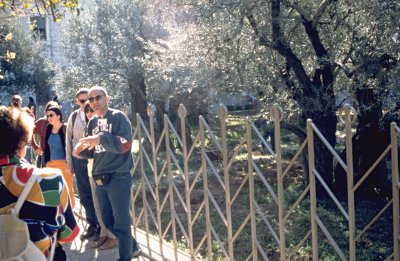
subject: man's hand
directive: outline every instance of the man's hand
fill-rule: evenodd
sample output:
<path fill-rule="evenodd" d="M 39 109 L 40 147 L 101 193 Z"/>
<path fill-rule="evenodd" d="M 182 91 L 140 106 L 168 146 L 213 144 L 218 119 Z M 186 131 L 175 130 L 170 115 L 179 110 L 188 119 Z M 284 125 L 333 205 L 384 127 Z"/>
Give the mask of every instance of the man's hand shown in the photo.
<path fill-rule="evenodd" d="M 77 145 L 75 147 L 72 155 L 75 157 L 79 158 L 79 154 L 84 150 L 89 147 L 89 146 L 81 141 L 79 141 Z"/>
<path fill-rule="evenodd" d="M 92 135 L 94 136 L 89 136 L 81 139 L 75 147 L 74 149 L 73 156 L 78 157 L 80 153 L 81 152 L 86 149 L 92 150 L 95 146 L 100 144 L 100 136 L 98 135 Z"/>
<path fill-rule="evenodd" d="M 44 153 L 43 152 L 41 148 L 39 147 L 36 151 L 35 149 L 35 153 L 40 156 Z"/>
<path fill-rule="evenodd" d="M 87 148 L 90 150 L 92 150 L 95 146 L 100 144 L 100 136 L 98 135 L 92 135 L 94 136 L 89 136 L 81 139 L 80 142 L 81 142 L 87 145 Z"/>

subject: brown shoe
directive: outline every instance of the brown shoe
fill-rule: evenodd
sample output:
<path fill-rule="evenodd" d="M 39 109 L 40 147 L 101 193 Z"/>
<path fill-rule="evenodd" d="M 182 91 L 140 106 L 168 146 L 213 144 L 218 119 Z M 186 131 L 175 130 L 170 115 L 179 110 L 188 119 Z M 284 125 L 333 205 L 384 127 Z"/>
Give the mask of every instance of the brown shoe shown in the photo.
<path fill-rule="evenodd" d="M 104 244 L 109 238 L 106 236 L 102 237 L 99 237 L 97 241 L 96 241 L 91 244 L 91 248 L 98 248 Z"/>
<path fill-rule="evenodd" d="M 118 241 L 115 237 L 115 239 L 108 238 L 106 242 L 102 244 L 99 248 L 101 250 L 111 249 L 116 247 L 117 245 L 118 247 Z"/>

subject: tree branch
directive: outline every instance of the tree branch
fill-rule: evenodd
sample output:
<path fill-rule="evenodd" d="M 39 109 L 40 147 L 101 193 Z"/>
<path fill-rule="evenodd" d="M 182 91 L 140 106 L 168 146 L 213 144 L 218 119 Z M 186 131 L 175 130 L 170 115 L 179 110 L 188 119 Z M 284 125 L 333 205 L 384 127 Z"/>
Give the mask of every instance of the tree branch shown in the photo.
<path fill-rule="evenodd" d="M 302 140 L 304 140 L 307 136 L 306 132 L 302 129 L 295 125 L 288 123 L 284 121 L 281 122 L 281 127 L 286 129 L 292 132 L 293 133 Z"/>
<path fill-rule="evenodd" d="M 314 17 L 312 19 L 312 26 L 315 28 L 319 22 L 322 16 L 326 9 L 334 0 L 326 0 L 322 1 L 318 9 L 314 15 Z"/>
<path fill-rule="evenodd" d="M 273 46 L 272 48 L 279 52 L 283 56 L 285 57 L 288 66 L 293 69 L 294 73 L 295 73 L 297 78 L 302 86 L 307 89 L 311 87 L 311 82 L 307 75 L 307 74 L 301 61 L 293 52 L 289 45 L 285 42 L 283 34 L 281 31 L 280 24 L 281 21 L 280 16 L 280 0 L 271 0 L 271 8 L 272 30 Z"/>
<path fill-rule="evenodd" d="M 334 65 L 335 65 L 341 69 L 342 69 L 342 70 L 348 78 L 351 78 L 354 74 L 355 70 L 351 70 L 344 64 L 340 62 L 335 62 Z"/>
<path fill-rule="evenodd" d="M 249 23 L 255 34 L 258 38 L 259 40 L 259 44 L 266 47 L 273 48 L 271 41 L 270 42 L 264 34 L 261 35 L 260 31 L 259 30 L 253 14 L 251 12 L 250 14 L 246 14 L 245 16 L 249 22 Z"/>
<path fill-rule="evenodd" d="M 305 18 L 305 19 L 309 20 L 311 19 L 306 11 L 302 9 L 302 7 L 295 3 L 293 3 L 289 1 L 285 0 L 281 0 L 281 1 L 285 6 L 293 9 L 297 11 L 300 16 Z"/>
<path fill-rule="evenodd" d="M 118 72 L 114 71 L 110 71 L 109 74 L 112 75 L 116 75 L 121 77 L 126 80 L 127 80 L 130 78 Z"/>
<path fill-rule="evenodd" d="M 114 71 L 110 71 L 109 74 L 111 75 L 115 75 L 119 76 L 124 79 L 128 82 L 134 82 L 134 79 L 131 77 L 126 76 L 118 72 Z M 137 84 L 129 84 L 129 86 L 134 88 L 139 95 L 140 95 L 143 100 L 147 100 L 147 98 L 146 96 L 141 89 L 137 87 L 139 85 Z"/>

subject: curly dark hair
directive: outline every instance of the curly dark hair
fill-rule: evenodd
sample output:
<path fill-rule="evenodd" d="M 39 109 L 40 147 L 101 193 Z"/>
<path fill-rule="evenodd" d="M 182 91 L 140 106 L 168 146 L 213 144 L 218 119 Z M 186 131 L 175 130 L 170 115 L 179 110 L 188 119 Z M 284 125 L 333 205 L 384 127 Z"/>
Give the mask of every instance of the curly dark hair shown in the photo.
<path fill-rule="evenodd" d="M 2 140 L 0 144 L 0 155 L 15 155 L 18 150 L 27 143 L 30 136 L 34 121 L 28 114 L 22 111 L 15 108 L 10 107 L 0 106 L 0 137 L 2 137 Z"/>

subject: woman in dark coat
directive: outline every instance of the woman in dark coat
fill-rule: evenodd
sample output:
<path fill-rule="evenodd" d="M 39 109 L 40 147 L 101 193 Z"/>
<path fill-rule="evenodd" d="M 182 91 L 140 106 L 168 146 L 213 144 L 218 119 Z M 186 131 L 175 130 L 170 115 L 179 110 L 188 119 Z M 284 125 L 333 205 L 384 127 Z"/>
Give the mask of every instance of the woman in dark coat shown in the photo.
<path fill-rule="evenodd" d="M 46 167 L 50 167 L 57 168 L 61 170 L 64 177 L 68 186 L 70 194 L 71 204 L 74 208 L 75 202 L 74 198 L 73 179 L 73 175 L 66 172 L 67 163 L 66 158 L 65 141 L 66 125 L 63 121 L 62 116 L 62 112 L 58 106 L 53 106 L 46 109 L 46 116 L 49 123 L 47 127 L 45 137 L 45 141 L 44 160 Z"/>

